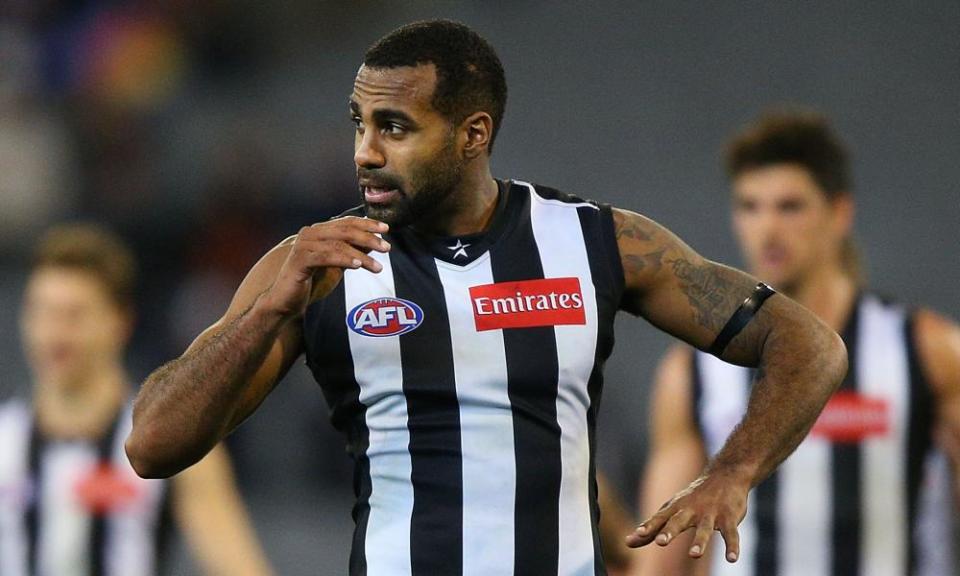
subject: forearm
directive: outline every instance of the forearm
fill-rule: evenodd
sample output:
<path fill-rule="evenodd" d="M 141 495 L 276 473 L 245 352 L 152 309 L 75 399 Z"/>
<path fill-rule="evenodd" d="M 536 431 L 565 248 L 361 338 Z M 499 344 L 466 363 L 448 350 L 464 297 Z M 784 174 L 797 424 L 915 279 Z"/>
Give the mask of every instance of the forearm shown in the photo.
<path fill-rule="evenodd" d="M 261 305 L 259 298 L 252 306 L 232 320 L 222 329 L 189 350 L 183 356 L 164 365 L 147 378 L 134 404 L 132 431 L 127 441 L 127 453 L 135 469 L 144 476 L 169 476 L 197 462 L 229 431 L 243 399 L 244 389 L 266 357 L 284 322 L 284 318 Z"/>
<path fill-rule="evenodd" d="M 798 305 L 785 299 L 778 299 L 779 312 L 762 342 L 759 363 L 746 415 L 728 439 L 725 445 L 708 467 L 708 472 L 728 472 L 746 479 L 753 487 L 767 477 L 799 444 L 810 430 L 824 406 L 841 382 L 847 370 L 846 351 L 841 339 L 831 330 L 808 314 L 801 314 Z"/>

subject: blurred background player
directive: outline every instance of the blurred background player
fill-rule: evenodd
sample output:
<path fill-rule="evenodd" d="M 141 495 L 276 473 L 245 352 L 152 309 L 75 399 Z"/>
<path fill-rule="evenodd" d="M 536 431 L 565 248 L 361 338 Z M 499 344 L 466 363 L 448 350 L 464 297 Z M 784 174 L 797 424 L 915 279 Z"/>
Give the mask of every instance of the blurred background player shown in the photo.
<path fill-rule="evenodd" d="M 132 331 L 135 264 L 131 252 L 114 236 L 96 227 L 75 225 L 54 228 L 38 243 L 25 292 L 21 317 L 22 340 L 34 380 L 32 404 L 14 399 L 0 404 L 0 573 L 4 576 L 134 576 L 160 574 L 165 536 L 171 518 L 178 522 L 204 573 L 259 576 L 271 573 L 239 497 L 225 450 L 219 446 L 198 464 L 169 481 L 145 481 L 136 476 L 123 453 L 123 440 L 129 431 L 132 392 L 123 364 L 124 350 Z"/>
<path fill-rule="evenodd" d="M 787 111 L 765 115 L 730 142 L 725 163 L 733 188 L 733 225 L 749 271 L 808 307 L 842 335 L 849 350 L 850 368 L 846 379 L 799 450 L 752 494 L 743 525 L 742 561 L 730 566 L 715 554 L 710 573 L 767 576 L 782 574 L 811 576 L 952 575 L 950 557 L 952 552 L 950 486 L 945 460 L 932 449 L 938 439 L 957 469 L 960 432 L 960 328 L 929 310 L 913 310 L 889 303 L 864 288 L 851 233 L 854 209 L 846 150 L 824 118 L 808 111 Z M 743 413 L 751 379 L 751 371 L 724 363 L 683 345 L 668 351 L 659 368 L 653 393 L 651 452 L 642 493 L 642 508 L 648 513 L 697 475 L 706 459 L 717 450 Z M 684 547 L 644 551 L 642 575 L 669 576 L 708 573 L 708 562 L 689 559 Z"/>

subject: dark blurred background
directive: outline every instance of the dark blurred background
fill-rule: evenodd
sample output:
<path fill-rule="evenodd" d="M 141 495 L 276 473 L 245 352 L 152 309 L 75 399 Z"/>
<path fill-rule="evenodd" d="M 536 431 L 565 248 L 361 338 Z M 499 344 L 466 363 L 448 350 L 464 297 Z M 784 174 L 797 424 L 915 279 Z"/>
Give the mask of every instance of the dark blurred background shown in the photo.
<path fill-rule="evenodd" d="M 718 156 L 728 135 L 770 105 L 799 102 L 829 113 L 853 150 L 859 237 L 871 286 L 908 303 L 924 303 L 956 318 L 960 315 L 960 233 L 960 1 L 902 2 L 403 2 L 288 0 L 0 0 L 0 396 L 29 393 L 29 379 L 18 344 L 17 315 L 29 247 L 52 222 L 83 219 L 108 223 L 134 245 L 142 264 L 138 330 L 128 362 L 135 381 L 183 350 L 196 334 L 220 315 L 243 274 L 265 250 L 303 225 L 324 219 L 358 202 L 352 169 L 352 130 L 345 101 L 365 48 L 383 34 L 411 20 L 440 17 L 462 20 L 485 35 L 498 50 L 505 66 L 511 96 L 493 164 L 495 175 L 535 181 L 643 212 L 665 224 L 710 258 L 740 264 L 727 216 L 728 191 Z M 349 464 L 319 391 L 305 370 L 299 366 L 230 442 L 242 487 L 271 560 L 283 575 L 343 573 L 351 535 Z M 600 436 L 600 463 L 632 503 L 645 447 L 646 394 L 653 366 L 669 340 L 640 321 L 625 317 L 618 323 L 618 350 L 608 367 Z M 180 550 L 174 572 L 192 574 L 191 560 Z"/>

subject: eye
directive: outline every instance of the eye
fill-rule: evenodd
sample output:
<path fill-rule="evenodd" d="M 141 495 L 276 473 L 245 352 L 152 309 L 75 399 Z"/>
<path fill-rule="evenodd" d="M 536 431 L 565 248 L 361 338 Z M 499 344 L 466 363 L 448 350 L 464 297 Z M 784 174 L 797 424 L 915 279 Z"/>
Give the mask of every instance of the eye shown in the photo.
<path fill-rule="evenodd" d="M 757 210 L 757 205 L 755 201 L 751 200 L 739 200 L 736 204 L 736 210 L 743 212 L 753 212 Z"/>
<path fill-rule="evenodd" d="M 352 116 L 351 121 L 354 125 L 358 133 L 362 133 L 364 129 L 364 125 L 360 117 L 356 116 Z"/>
<path fill-rule="evenodd" d="M 384 126 L 383 131 L 386 134 L 394 136 L 401 136 L 407 132 L 406 127 L 398 123 L 394 122 L 389 122 Z"/>
<path fill-rule="evenodd" d="M 800 200 L 791 199 L 793 200 L 787 200 L 780 203 L 779 207 L 782 212 L 791 213 L 797 213 L 803 210 L 805 206 L 804 202 Z"/>

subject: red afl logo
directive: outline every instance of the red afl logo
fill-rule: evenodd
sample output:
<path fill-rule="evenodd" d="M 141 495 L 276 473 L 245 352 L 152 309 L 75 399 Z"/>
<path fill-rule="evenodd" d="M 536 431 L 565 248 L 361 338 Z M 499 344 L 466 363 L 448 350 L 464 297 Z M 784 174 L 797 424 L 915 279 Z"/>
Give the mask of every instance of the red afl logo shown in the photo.
<path fill-rule="evenodd" d="M 419 327 L 423 320 L 423 311 L 416 303 L 407 300 L 395 298 L 377 298 L 363 303 L 353 308 L 347 316 L 346 321 L 349 328 L 359 334 L 372 337 L 384 337 L 401 335 L 412 331 Z"/>

